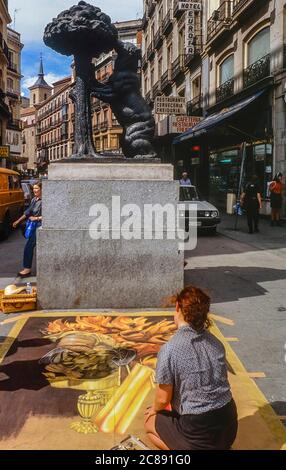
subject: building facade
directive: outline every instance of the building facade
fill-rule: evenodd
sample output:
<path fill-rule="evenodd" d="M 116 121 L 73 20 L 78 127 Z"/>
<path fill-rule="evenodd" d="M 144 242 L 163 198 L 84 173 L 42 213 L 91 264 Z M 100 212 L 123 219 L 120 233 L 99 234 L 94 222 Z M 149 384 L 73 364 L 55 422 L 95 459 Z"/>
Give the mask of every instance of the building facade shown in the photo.
<path fill-rule="evenodd" d="M 69 93 L 72 82 L 72 77 L 68 77 L 53 84 L 53 88 L 52 92 L 48 98 L 40 103 L 35 105 L 36 111 L 36 136 L 37 158 L 37 167 L 40 172 L 46 172 L 48 163 L 69 157 L 72 153 L 73 149 L 74 130 L 73 117 L 73 106 L 69 97 Z"/>
<path fill-rule="evenodd" d="M 227 192 L 237 193 L 243 161 L 241 149 L 242 143 L 246 142 L 246 153 L 244 165 L 244 182 L 254 174 L 258 176 L 264 203 L 263 213 L 269 213 L 269 197 L 268 186 L 276 172 L 281 171 L 285 174 L 286 167 L 285 142 L 285 60 L 286 2 L 282 0 L 234 0 L 210 2 L 205 19 L 206 38 L 205 57 L 207 73 L 203 78 L 203 88 L 206 96 L 205 111 L 207 115 L 222 113 L 226 109 L 241 107 L 241 111 L 234 114 L 232 118 L 208 131 L 205 137 L 208 143 L 207 156 L 209 160 L 209 195 L 220 206 L 224 206 Z"/>
<path fill-rule="evenodd" d="M 10 28 L 7 28 L 7 34 L 8 54 L 9 58 L 7 68 L 7 88 L 6 92 L 10 114 L 10 119 L 8 120 L 6 134 L 6 142 L 10 149 L 10 157 L 9 162 L 11 164 L 6 166 L 16 167 L 21 170 L 23 166 L 26 162 L 26 159 L 21 156 L 21 118 L 20 114 L 21 108 L 21 53 L 23 46 L 20 38 L 20 34 Z"/>
<path fill-rule="evenodd" d="M 258 175 L 264 202 L 263 213 L 269 213 L 269 202 L 268 185 L 276 172 L 286 173 L 285 120 L 285 60 L 286 2 L 282 0 L 215 0 L 179 2 L 175 0 L 164 0 L 158 1 L 144 0 L 142 80 L 144 94 L 154 111 L 154 116 L 157 123 L 157 135 L 158 149 L 161 159 L 174 162 L 177 177 L 183 169 L 188 171 L 203 193 L 221 207 L 225 207 L 228 191 L 235 194 L 238 190 L 242 164 L 244 182 L 254 174 Z M 156 96 L 165 97 L 185 97 L 186 110 L 181 110 L 181 116 L 176 119 L 171 110 L 168 117 L 157 113 Z M 174 140 L 176 128 L 172 125 L 174 120 L 185 122 L 187 134 Z M 200 116 L 202 120 L 198 128 L 193 121 L 190 126 L 187 117 Z M 244 141 L 246 152 L 242 152 Z"/>
<path fill-rule="evenodd" d="M 195 8 L 188 11 L 184 5 L 191 2 L 180 2 L 176 0 L 165 0 L 157 1 L 145 0 L 144 5 L 142 49 L 142 83 L 143 95 L 153 110 L 156 124 L 156 146 L 157 152 L 163 161 L 170 161 L 175 164 L 176 175 L 178 178 L 184 166 L 184 162 L 176 158 L 172 142 L 175 135 L 189 128 L 191 124 L 199 121 L 203 113 L 202 92 L 202 55 L 204 39 L 202 26 L 203 22 L 204 2 L 199 1 L 195 2 Z M 185 104 L 183 108 L 172 112 L 172 106 L 168 112 L 168 107 L 172 105 L 172 98 L 182 98 Z M 168 105 L 164 97 L 169 97 Z M 156 105 L 160 99 L 160 106 Z"/>
<path fill-rule="evenodd" d="M 6 26 L 12 21 L 8 10 L 8 0 L 0 0 L 0 166 L 11 168 L 20 169 L 24 160 L 21 159 L 21 127 L 20 123 L 21 71 L 21 51 L 23 46 L 21 42 L 19 33 Z"/>
<path fill-rule="evenodd" d="M 109 104 L 101 102 L 101 101 L 93 97 L 92 108 L 93 115 L 92 118 L 94 141 L 97 152 L 105 152 L 113 154 L 121 153 L 120 137 L 122 134 L 122 129 L 115 118 Z M 119 40 L 132 43 L 136 46 L 141 49 L 142 43 L 142 19 L 114 23 L 114 24 L 118 31 Z M 116 55 L 114 52 L 107 54 L 103 54 L 100 58 L 95 60 L 96 78 L 103 83 L 107 81 L 110 76 L 113 72 Z"/>

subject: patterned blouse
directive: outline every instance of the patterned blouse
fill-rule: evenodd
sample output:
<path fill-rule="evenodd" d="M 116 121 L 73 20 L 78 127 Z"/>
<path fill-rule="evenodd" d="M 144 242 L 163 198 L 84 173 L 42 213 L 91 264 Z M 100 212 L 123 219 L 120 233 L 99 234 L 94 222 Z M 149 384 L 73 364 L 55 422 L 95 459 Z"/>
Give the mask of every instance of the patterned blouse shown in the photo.
<path fill-rule="evenodd" d="M 227 366 L 224 346 L 216 337 L 207 331 L 199 333 L 189 326 L 184 326 L 179 328 L 170 341 L 163 346 L 159 352 L 156 371 L 156 383 L 173 385 L 173 391 L 172 408 L 181 415 L 194 414 L 201 414 L 213 410 L 221 408 L 231 401 L 232 397 L 227 376 Z"/>

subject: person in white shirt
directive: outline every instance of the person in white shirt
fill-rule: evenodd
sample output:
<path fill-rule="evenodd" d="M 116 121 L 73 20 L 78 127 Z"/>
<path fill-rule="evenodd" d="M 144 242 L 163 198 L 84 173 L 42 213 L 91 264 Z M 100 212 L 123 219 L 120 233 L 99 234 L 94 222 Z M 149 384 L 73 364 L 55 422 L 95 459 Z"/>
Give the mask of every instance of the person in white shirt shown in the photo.
<path fill-rule="evenodd" d="M 188 186 L 192 184 L 187 172 L 183 172 L 182 174 L 182 178 L 180 180 L 180 186 Z"/>

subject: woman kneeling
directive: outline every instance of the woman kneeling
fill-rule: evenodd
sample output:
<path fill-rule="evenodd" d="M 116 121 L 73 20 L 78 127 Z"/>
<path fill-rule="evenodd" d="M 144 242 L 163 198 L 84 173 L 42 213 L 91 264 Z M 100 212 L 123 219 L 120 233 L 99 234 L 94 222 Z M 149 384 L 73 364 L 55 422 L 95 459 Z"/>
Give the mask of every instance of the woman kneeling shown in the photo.
<path fill-rule="evenodd" d="M 177 305 L 174 320 L 178 330 L 169 342 L 164 345 L 159 352 L 156 371 L 157 388 L 153 406 L 146 411 L 145 418 L 145 429 L 150 440 L 159 448 L 165 450 L 217 450 L 230 449 L 235 439 L 237 432 L 237 410 L 231 393 L 227 375 L 227 366 L 224 347 L 220 341 L 208 331 L 210 324 L 208 317 L 210 305 L 210 298 L 202 291 L 192 286 L 186 288 L 173 299 Z M 166 411 L 167 406 L 171 405 L 172 411 Z"/>

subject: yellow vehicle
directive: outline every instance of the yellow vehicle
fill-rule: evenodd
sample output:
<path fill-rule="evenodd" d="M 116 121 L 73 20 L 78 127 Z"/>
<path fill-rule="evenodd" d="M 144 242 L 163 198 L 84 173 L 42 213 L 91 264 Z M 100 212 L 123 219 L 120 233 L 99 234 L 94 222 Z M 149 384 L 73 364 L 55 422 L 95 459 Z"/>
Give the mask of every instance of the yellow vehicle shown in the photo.
<path fill-rule="evenodd" d="M 13 222 L 19 218 L 23 214 L 24 208 L 24 193 L 21 187 L 20 179 L 20 175 L 16 172 L 9 169 L 0 168 L 0 234 L 5 237 L 7 237 L 10 231 Z"/>

